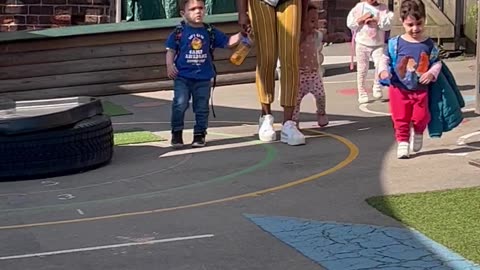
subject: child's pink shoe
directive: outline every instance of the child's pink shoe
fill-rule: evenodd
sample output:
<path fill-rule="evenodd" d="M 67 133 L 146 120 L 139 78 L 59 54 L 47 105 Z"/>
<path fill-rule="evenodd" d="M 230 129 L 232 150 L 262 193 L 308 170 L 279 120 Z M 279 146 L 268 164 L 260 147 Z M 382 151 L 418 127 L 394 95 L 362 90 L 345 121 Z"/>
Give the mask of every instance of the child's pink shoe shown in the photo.
<path fill-rule="evenodd" d="M 317 121 L 319 126 L 322 127 L 326 126 L 330 123 L 329 122 L 328 118 L 326 114 L 317 113 Z"/>

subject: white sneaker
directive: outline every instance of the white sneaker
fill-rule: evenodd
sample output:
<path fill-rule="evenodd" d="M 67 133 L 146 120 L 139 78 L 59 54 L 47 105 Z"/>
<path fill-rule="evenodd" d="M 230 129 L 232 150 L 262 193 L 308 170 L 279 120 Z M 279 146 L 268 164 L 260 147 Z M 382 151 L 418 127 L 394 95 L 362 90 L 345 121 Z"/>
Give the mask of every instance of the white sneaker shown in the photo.
<path fill-rule="evenodd" d="M 397 158 L 400 159 L 405 159 L 409 158 L 410 152 L 409 154 L 410 146 L 408 142 L 399 142 L 397 148 Z"/>
<path fill-rule="evenodd" d="M 358 100 L 359 104 L 364 104 L 369 102 L 369 98 L 367 93 L 365 92 L 361 93 L 359 93 Z"/>
<path fill-rule="evenodd" d="M 383 98 L 383 94 L 382 89 L 381 87 L 376 88 L 375 86 L 372 91 L 373 91 L 373 96 L 375 99 L 379 99 Z"/>
<path fill-rule="evenodd" d="M 412 149 L 414 152 L 418 152 L 422 149 L 423 145 L 423 134 L 415 134 L 412 129 L 412 133 L 413 135 L 411 140 L 411 144 L 413 145 Z"/>
<path fill-rule="evenodd" d="M 261 141 L 268 142 L 275 141 L 276 139 L 276 133 L 273 126 L 274 122 L 274 118 L 273 116 L 269 114 L 270 115 L 265 115 L 259 119 L 259 128 L 258 133 L 260 142 Z"/>
<path fill-rule="evenodd" d="M 300 145 L 305 144 L 305 138 L 304 134 L 299 131 L 294 121 L 289 120 L 284 123 L 282 128 L 281 135 L 281 142 L 286 143 L 289 145 Z"/>

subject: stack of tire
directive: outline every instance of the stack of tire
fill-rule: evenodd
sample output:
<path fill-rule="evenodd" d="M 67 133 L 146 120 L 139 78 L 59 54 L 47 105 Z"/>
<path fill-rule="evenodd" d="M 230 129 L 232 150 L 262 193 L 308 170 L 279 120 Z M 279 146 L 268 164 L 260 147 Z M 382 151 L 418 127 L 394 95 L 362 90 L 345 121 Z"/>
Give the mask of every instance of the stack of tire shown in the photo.
<path fill-rule="evenodd" d="M 89 97 L 77 97 L 78 105 L 67 110 L 28 117 L 2 117 L 2 108 L 0 108 L 0 180 L 11 180 L 34 179 L 65 175 L 90 170 L 109 163 L 113 155 L 113 130 L 110 117 L 104 114 L 101 100 Z"/>

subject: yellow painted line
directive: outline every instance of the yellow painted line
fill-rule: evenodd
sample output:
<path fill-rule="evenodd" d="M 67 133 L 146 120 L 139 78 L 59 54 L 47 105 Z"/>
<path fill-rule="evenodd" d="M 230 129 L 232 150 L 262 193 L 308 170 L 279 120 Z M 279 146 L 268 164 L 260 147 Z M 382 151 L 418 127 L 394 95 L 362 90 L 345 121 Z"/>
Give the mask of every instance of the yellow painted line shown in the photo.
<path fill-rule="evenodd" d="M 349 152 L 348 156 L 343 160 L 333 167 L 319 173 L 303 178 L 281 185 L 257 191 L 219 199 L 197 203 L 179 206 L 144 211 L 132 212 L 94 217 L 44 222 L 25 224 L 0 226 L 0 230 L 16 229 L 38 227 L 56 225 L 78 223 L 105 220 L 129 217 L 159 213 L 168 212 L 172 211 L 199 207 L 228 202 L 241 199 L 251 198 L 286 189 L 316 180 L 321 177 L 334 173 L 345 167 L 355 160 L 358 157 L 359 151 L 358 147 L 351 141 L 341 136 L 324 132 L 309 129 L 308 131 L 314 133 L 325 135 L 334 139 L 335 139 L 343 144 L 348 148 Z"/>

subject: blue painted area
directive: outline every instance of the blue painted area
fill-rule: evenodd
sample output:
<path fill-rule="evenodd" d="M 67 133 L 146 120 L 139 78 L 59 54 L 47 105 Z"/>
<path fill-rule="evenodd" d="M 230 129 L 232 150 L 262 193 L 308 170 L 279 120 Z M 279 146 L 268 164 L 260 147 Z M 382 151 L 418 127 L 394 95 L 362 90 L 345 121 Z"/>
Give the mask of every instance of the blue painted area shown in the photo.
<path fill-rule="evenodd" d="M 471 103 L 475 102 L 476 98 L 475 95 L 463 95 L 463 96 L 465 103 Z"/>
<path fill-rule="evenodd" d="M 275 217 L 255 215 L 246 215 L 246 217 L 263 229 L 328 270 L 367 270 L 371 269 L 394 270 L 406 269 L 425 270 L 480 270 L 480 266 L 472 263 L 417 231 L 405 228 L 383 227 L 368 225 L 347 224 L 330 222 L 323 222 L 286 217 Z"/>

